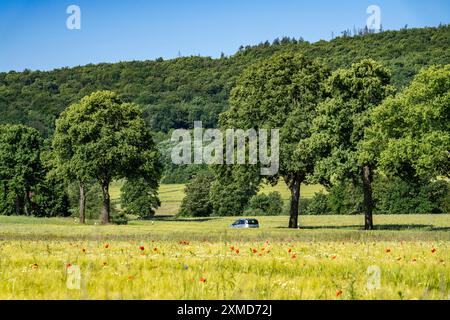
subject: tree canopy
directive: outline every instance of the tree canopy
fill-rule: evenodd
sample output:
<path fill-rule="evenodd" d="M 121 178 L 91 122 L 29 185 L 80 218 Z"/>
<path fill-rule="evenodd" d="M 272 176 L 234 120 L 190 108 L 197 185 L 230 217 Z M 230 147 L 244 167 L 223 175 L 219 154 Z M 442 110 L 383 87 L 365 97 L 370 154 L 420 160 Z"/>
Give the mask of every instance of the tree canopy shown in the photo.
<path fill-rule="evenodd" d="M 124 103 L 115 93 L 108 91 L 99 91 L 84 98 L 78 103 L 72 105 L 62 113 L 56 124 L 56 130 L 53 145 L 61 166 L 66 167 L 68 172 L 73 172 L 77 180 L 89 177 L 98 181 L 102 188 L 103 200 L 102 223 L 109 223 L 110 207 L 109 185 L 113 179 L 130 178 L 128 179 L 142 178 L 154 181 L 159 181 L 161 170 L 159 155 L 149 130 L 142 117 L 142 113 L 138 106 L 130 103 Z"/>
<path fill-rule="evenodd" d="M 279 176 L 283 177 L 291 192 L 291 206 L 289 227 L 297 229 L 298 210 L 300 198 L 300 186 L 313 171 L 314 165 L 310 155 L 305 151 L 300 155 L 294 154 L 298 144 L 311 135 L 311 127 L 318 103 L 324 98 L 325 89 L 324 82 L 329 75 L 329 70 L 324 64 L 300 54 L 284 53 L 272 57 L 249 67 L 241 76 L 231 94 L 230 101 L 231 108 L 221 115 L 221 126 L 226 126 L 245 129 L 280 129 L 279 151 L 279 170 L 278 175 L 270 180 L 277 182 Z"/>

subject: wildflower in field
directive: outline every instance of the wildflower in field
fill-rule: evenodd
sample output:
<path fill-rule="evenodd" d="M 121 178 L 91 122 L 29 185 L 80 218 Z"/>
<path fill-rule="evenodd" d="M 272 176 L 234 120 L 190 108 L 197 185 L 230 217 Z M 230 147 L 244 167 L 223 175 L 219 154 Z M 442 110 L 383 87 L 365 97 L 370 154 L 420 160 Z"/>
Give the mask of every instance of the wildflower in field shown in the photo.
<path fill-rule="evenodd" d="M 109 244 L 107 244 L 109 243 L 105 244 L 104 248 L 108 249 L 109 248 Z"/>
<path fill-rule="evenodd" d="M 289 248 L 288 251 L 288 253 L 291 253 L 292 252 L 292 248 Z"/>
<path fill-rule="evenodd" d="M 253 254 L 255 254 L 259 251 L 255 248 L 254 248 L 251 250 Z"/>
<path fill-rule="evenodd" d="M 107 262 L 103 262 L 103 267 L 106 267 L 107 266 Z"/>
<path fill-rule="evenodd" d="M 206 283 L 207 279 L 206 281 L 206 278 L 202 277 L 200 278 L 200 282 L 205 283 Z"/>
<path fill-rule="evenodd" d="M 82 250 L 83 253 L 86 253 L 86 249 L 84 247 Z"/>
<path fill-rule="evenodd" d="M 294 253 L 291 257 L 291 259 L 296 259 L 297 257 L 296 253 L 295 255 Z"/>
<path fill-rule="evenodd" d="M 413 257 L 412 262 L 416 262 L 417 260 L 418 259 L 414 258 Z"/>
<path fill-rule="evenodd" d="M 158 252 L 158 248 L 156 247 L 154 247 L 153 250 L 154 252 Z"/>
<path fill-rule="evenodd" d="M 386 253 L 390 253 L 391 251 L 390 247 L 389 249 L 388 247 L 385 251 Z"/>
<path fill-rule="evenodd" d="M 67 264 L 66 265 L 66 269 L 68 269 L 72 267 L 72 265 L 73 264 L 69 263 Z"/>
<path fill-rule="evenodd" d="M 403 258 L 400 257 L 396 257 L 398 258 L 395 260 L 399 261 Z"/>
<path fill-rule="evenodd" d="M 133 280 L 134 278 L 134 276 L 133 275 L 129 275 L 128 278 L 128 280 Z"/>
<path fill-rule="evenodd" d="M 263 247 L 262 246 L 261 251 L 264 251 L 265 249 L 265 247 Z"/>
<path fill-rule="evenodd" d="M 430 251 L 433 253 L 434 253 L 438 250 L 434 248 Z"/>
<path fill-rule="evenodd" d="M 235 252 L 237 254 L 239 254 L 240 250 L 239 252 L 239 249 L 236 249 Z"/>
<path fill-rule="evenodd" d="M 235 247 L 234 246 L 230 246 L 231 251 L 235 251 Z"/>
<path fill-rule="evenodd" d="M 35 263 L 30 266 L 34 269 L 37 269 L 38 268 L 38 264 L 36 263 Z"/>
<path fill-rule="evenodd" d="M 336 255 L 332 255 L 331 258 L 331 260 L 334 260 L 338 257 Z"/>
<path fill-rule="evenodd" d="M 188 245 L 191 243 L 189 241 L 183 240 L 178 243 L 181 245 Z"/>
<path fill-rule="evenodd" d="M 340 289 L 337 289 L 336 292 L 336 297 L 340 297 L 343 293 L 344 292 Z"/>
<path fill-rule="evenodd" d="M 140 246 L 139 248 L 142 252 L 143 250 L 144 252 L 145 248 L 144 246 Z"/>

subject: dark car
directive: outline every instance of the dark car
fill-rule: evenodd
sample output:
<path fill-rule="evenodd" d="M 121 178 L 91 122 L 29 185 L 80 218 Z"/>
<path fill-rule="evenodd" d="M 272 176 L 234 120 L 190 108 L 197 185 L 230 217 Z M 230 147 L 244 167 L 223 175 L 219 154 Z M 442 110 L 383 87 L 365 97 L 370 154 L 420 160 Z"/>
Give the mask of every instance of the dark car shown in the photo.
<path fill-rule="evenodd" d="M 258 220 L 254 219 L 239 219 L 229 226 L 232 228 L 259 228 L 259 224 Z"/>

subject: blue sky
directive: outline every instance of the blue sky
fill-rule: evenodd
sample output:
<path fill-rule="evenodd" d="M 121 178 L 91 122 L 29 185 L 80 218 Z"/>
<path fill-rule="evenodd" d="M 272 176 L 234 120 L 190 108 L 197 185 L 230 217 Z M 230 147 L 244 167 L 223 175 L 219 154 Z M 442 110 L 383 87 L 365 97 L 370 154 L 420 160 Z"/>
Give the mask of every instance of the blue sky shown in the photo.
<path fill-rule="evenodd" d="M 222 52 L 228 55 L 235 53 L 240 45 L 253 44 L 283 36 L 300 37 L 312 42 L 330 39 L 332 31 L 338 34 L 345 29 L 365 26 L 368 15 L 365 9 L 371 4 L 379 5 L 381 11 L 381 19 L 384 29 L 398 29 L 407 24 L 411 27 L 436 26 L 440 23 L 450 23 L 450 0 L 430 0 L 426 1 L 412 0 L 343 0 L 339 1 L 323 0 L 304 1 L 298 0 L 152 0 L 122 1 L 118 0 L 0 0 L 0 71 L 31 69 L 48 70 L 60 67 L 82 65 L 91 63 L 154 59 L 160 57 L 167 59 L 177 57 L 180 52 L 182 56 L 197 55 L 217 57 Z M 81 30 L 70 30 L 66 28 L 66 21 L 69 16 L 66 12 L 67 7 L 73 4 L 81 8 Z"/>

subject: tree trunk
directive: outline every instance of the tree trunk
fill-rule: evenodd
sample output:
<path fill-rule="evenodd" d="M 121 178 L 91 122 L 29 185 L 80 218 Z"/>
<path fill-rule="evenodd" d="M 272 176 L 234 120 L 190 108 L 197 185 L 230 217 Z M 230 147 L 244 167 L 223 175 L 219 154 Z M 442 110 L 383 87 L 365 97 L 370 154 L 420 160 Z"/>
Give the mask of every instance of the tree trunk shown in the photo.
<path fill-rule="evenodd" d="M 290 207 L 290 211 L 289 228 L 298 228 L 298 217 L 299 209 L 300 191 L 300 187 L 301 183 L 300 179 L 294 178 L 290 186 L 291 196 Z"/>
<path fill-rule="evenodd" d="M 363 167 L 362 182 L 363 182 L 364 204 L 365 226 L 365 230 L 373 230 L 373 220 L 372 213 L 373 207 L 372 188 L 371 183 L 372 185 L 372 175 L 371 168 L 367 165 Z"/>
<path fill-rule="evenodd" d="M 16 195 L 15 202 L 15 209 L 16 215 L 21 216 L 19 215 L 24 215 L 24 202 L 20 195 Z"/>
<path fill-rule="evenodd" d="M 101 223 L 103 224 L 107 224 L 109 223 L 110 213 L 110 204 L 109 185 L 109 181 L 102 181 L 101 183 L 103 199 L 103 206 L 101 214 Z"/>
<path fill-rule="evenodd" d="M 84 224 L 85 223 L 85 219 L 86 201 L 86 194 L 85 187 L 83 183 L 80 183 L 79 186 L 79 193 L 80 191 L 79 198 L 79 220 L 81 224 Z"/>

